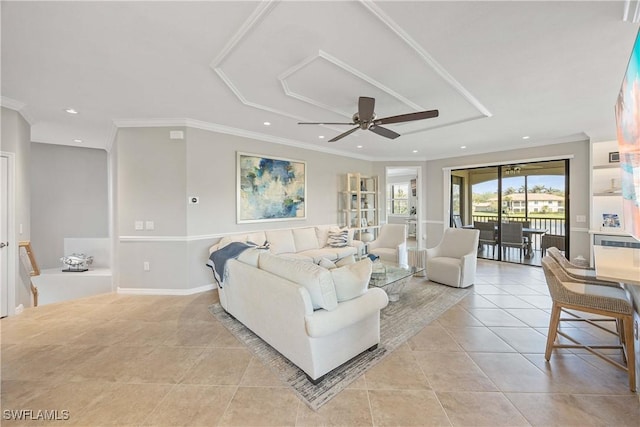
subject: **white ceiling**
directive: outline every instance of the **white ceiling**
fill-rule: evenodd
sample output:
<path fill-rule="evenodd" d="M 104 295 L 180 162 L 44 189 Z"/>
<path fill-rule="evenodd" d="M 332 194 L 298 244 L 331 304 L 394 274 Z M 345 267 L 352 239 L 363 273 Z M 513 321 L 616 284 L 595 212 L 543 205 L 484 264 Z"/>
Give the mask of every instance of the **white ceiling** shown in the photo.
<path fill-rule="evenodd" d="M 424 160 L 542 145 L 589 137 L 596 141 L 615 139 L 614 105 L 639 25 L 622 20 L 627 5 L 632 16 L 638 3 L 621 1 L 495 2 L 422 2 L 299 1 L 277 2 L 1 2 L 2 104 L 20 110 L 32 125 L 32 141 L 109 149 L 116 126 L 189 125 L 374 160 Z M 423 110 L 440 109 L 439 118 L 386 126 L 403 135 L 393 141 L 362 129 L 333 144 L 327 140 L 350 128 L 345 126 L 300 126 L 297 121 L 349 121 L 356 110 L 358 96 L 376 97 L 376 115 L 382 117 Z M 74 116 L 63 111 L 70 106 L 80 112 Z"/>

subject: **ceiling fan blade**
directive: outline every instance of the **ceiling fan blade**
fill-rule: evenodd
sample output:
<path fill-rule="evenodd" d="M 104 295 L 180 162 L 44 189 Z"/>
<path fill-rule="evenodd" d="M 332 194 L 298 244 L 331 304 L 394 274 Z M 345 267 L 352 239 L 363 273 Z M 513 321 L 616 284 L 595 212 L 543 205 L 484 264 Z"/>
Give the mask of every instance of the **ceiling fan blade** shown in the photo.
<path fill-rule="evenodd" d="M 353 125 L 351 126 L 355 125 L 355 123 L 335 122 L 298 122 L 298 124 L 303 125 Z"/>
<path fill-rule="evenodd" d="M 440 111 L 436 110 L 428 110 L 430 111 L 425 111 L 405 114 L 383 118 L 377 119 L 372 122 L 376 125 L 383 124 L 388 124 L 419 120 L 433 118 L 438 117 Z"/>
<path fill-rule="evenodd" d="M 359 97 L 358 114 L 359 120 L 362 122 L 367 122 L 371 120 L 374 114 L 375 100 L 374 98 L 366 97 Z"/>
<path fill-rule="evenodd" d="M 377 134 L 387 138 L 394 139 L 400 136 L 401 135 L 389 129 L 379 126 L 373 125 L 369 127 L 369 130 Z"/>
<path fill-rule="evenodd" d="M 358 127 L 353 128 L 329 140 L 329 142 L 334 142 L 339 140 L 349 135 L 359 129 L 360 129 L 359 125 Z"/>

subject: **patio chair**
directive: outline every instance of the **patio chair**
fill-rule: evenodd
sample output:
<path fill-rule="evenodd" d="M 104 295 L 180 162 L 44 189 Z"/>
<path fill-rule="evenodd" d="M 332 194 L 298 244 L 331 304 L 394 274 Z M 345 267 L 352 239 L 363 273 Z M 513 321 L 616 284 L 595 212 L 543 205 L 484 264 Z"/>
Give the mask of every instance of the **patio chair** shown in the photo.
<path fill-rule="evenodd" d="M 544 234 L 541 239 L 541 253 L 543 257 L 547 249 L 554 247 L 561 251 L 565 251 L 565 236 L 559 235 L 548 234 Z"/>
<path fill-rule="evenodd" d="M 503 258 L 506 258 L 506 250 L 509 248 L 514 248 L 519 249 L 520 258 L 521 260 L 527 247 L 527 243 L 524 238 L 522 229 L 524 225 L 520 222 L 511 222 L 509 223 L 502 223 L 501 238 L 501 243 L 503 251 Z"/>
<path fill-rule="evenodd" d="M 579 283 L 566 274 L 560 265 L 550 255 L 542 258 L 542 265 L 551 297 L 553 302 L 545 352 L 545 359 L 549 362 L 553 348 L 580 348 L 586 350 L 628 373 L 630 391 L 636 391 L 635 360 L 633 330 L 633 307 L 625 290 L 610 286 L 603 286 L 587 282 Z M 580 330 L 580 328 L 566 328 L 560 331 L 559 326 L 562 321 L 584 321 L 606 332 L 616 335 L 619 341 L 618 345 L 600 345 L 584 344 L 578 341 L 575 337 L 568 334 L 571 329 Z M 621 349 L 623 364 L 601 351 L 607 349 Z M 617 326 L 615 332 L 598 324 L 603 321 L 615 321 Z M 603 316 L 609 319 L 600 317 L 593 319 L 581 317 L 575 311 Z M 574 344 L 564 344 L 555 342 L 558 335 L 568 340 Z M 562 312 L 572 315 L 566 319 L 561 317 Z"/>
<path fill-rule="evenodd" d="M 486 244 L 492 248 L 492 258 L 495 258 L 495 248 L 497 244 L 497 239 L 495 222 L 480 222 L 476 221 L 474 224 L 474 228 L 479 230 L 479 238 L 478 249 L 483 249 Z"/>

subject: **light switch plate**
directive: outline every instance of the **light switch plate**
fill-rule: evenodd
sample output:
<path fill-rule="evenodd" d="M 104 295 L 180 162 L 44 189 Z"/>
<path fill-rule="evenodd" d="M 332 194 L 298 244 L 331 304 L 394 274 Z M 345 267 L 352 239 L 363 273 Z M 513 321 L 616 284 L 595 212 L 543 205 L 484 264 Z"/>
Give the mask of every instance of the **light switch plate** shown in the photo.
<path fill-rule="evenodd" d="M 142 230 L 144 229 L 144 225 L 143 221 L 136 220 L 134 223 L 134 229 L 137 230 Z"/>
<path fill-rule="evenodd" d="M 146 220 L 145 225 L 146 230 L 154 230 L 154 221 L 147 221 Z"/>
<path fill-rule="evenodd" d="M 576 222 L 579 223 L 585 223 L 586 221 L 586 215 L 576 215 Z"/>

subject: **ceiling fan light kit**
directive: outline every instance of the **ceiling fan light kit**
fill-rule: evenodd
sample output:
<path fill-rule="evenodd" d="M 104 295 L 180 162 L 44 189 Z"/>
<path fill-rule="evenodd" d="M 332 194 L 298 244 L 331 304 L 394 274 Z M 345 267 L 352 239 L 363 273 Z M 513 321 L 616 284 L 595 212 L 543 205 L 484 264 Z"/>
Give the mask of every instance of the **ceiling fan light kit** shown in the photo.
<path fill-rule="evenodd" d="M 392 124 L 404 122 L 420 120 L 438 117 L 439 113 L 438 110 L 431 110 L 404 114 L 377 119 L 374 111 L 375 103 L 375 99 L 370 97 L 359 97 L 358 106 L 358 111 L 354 114 L 350 123 L 320 122 L 300 122 L 297 124 L 326 125 L 348 125 L 356 127 L 344 132 L 329 140 L 329 142 L 335 142 L 349 135 L 359 129 L 372 131 L 378 135 L 391 139 L 397 138 L 401 134 L 379 125 Z"/>

